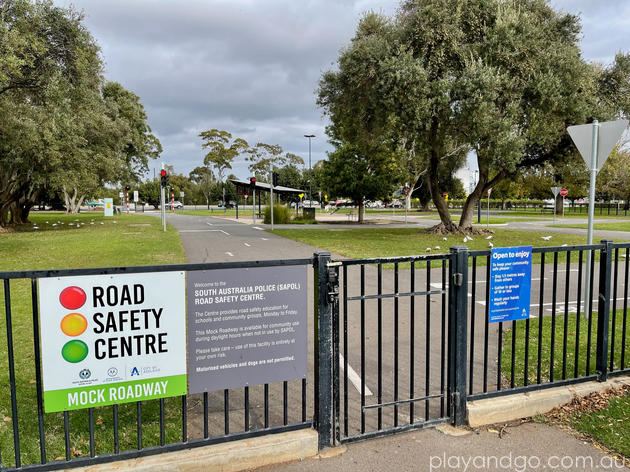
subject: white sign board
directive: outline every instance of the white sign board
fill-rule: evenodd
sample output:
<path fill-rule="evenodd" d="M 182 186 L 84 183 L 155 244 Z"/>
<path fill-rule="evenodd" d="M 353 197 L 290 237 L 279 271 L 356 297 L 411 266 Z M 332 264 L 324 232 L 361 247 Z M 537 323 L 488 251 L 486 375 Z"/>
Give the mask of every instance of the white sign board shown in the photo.
<path fill-rule="evenodd" d="M 552 186 L 551 188 L 552 194 L 553 192 L 554 197 L 558 197 L 557 196 L 560 192 L 561 191 L 561 187 L 557 186 Z"/>
<path fill-rule="evenodd" d="M 109 216 L 113 216 L 113 199 L 111 198 L 105 198 L 103 199 L 104 203 L 104 215 L 105 217 Z"/>
<path fill-rule="evenodd" d="M 134 202 L 137 203 L 139 202 L 139 194 L 137 190 L 134 190 L 133 195 Z"/>
<path fill-rule="evenodd" d="M 184 196 L 184 191 L 180 191 L 180 198 L 182 198 L 183 200 Z"/>
<path fill-rule="evenodd" d="M 611 121 L 599 123 L 596 170 L 600 171 L 602 167 L 615 146 L 628 126 L 628 120 Z M 592 155 L 593 124 L 585 124 L 583 125 L 569 126 L 567 130 L 589 169 L 591 165 Z"/>
<path fill-rule="evenodd" d="M 40 304 L 41 350 L 43 377 L 44 405 L 46 412 L 62 411 L 175 396 L 185 394 L 187 389 L 186 356 L 185 272 L 165 272 L 157 273 L 83 276 L 39 279 Z"/>
<path fill-rule="evenodd" d="M 120 191 L 122 192 L 119 192 L 119 198 L 123 198 L 124 196 L 124 192 Z"/>

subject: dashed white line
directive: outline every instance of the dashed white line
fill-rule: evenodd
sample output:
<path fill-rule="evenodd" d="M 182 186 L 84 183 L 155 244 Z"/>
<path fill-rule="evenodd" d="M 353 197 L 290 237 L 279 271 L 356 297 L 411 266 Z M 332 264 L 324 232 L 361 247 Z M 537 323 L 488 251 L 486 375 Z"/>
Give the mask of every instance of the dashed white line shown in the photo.
<path fill-rule="evenodd" d="M 257 230 L 262 230 L 264 229 L 256 226 L 252 227 Z"/>
<path fill-rule="evenodd" d="M 226 252 L 225 254 L 229 256 L 234 257 L 234 255 L 230 252 Z"/>
<path fill-rule="evenodd" d="M 181 230 L 178 232 L 182 233 L 186 233 L 205 232 L 221 232 L 224 234 L 229 236 L 230 234 L 223 230 L 217 229 L 219 230 L 201 229 L 193 229 L 189 230 Z"/>
<path fill-rule="evenodd" d="M 269 239 L 267 238 L 260 238 L 261 240 L 266 241 Z"/>
<path fill-rule="evenodd" d="M 348 363 L 348 378 L 357 390 L 361 394 L 361 378 L 353 368 Z M 340 354 L 339 357 L 340 368 L 343 370 L 345 364 L 343 355 Z M 366 384 L 365 389 L 365 396 L 372 396 L 373 394 Z"/>
<path fill-rule="evenodd" d="M 206 222 L 207 225 L 212 226 L 213 224 L 209 222 Z"/>
<path fill-rule="evenodd" d="M 246 245 L 244 246 L 251 247 L 250 244 L 246 243 L 243 244 Z"/>

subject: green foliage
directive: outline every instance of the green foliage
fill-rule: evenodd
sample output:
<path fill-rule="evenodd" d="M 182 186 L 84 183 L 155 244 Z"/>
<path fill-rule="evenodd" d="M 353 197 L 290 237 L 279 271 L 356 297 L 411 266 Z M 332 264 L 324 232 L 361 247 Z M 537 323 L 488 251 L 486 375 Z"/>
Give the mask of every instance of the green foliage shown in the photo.
<path fill-rule="evenodd" d="M 285 205 L 281 205 L 275 204 L 273 207 L 274 224 L 287 224 L 291 222 L 291 216 L 290 209 Z M 264 224 L 271 224 L 271 206 L 266 206 L 264 210 Z"/>
<path fill-rule="evenodd" d="M 240 138 L 232 139 L 232 134 L 226 131 L 215 129 L 204 131 L 199 134 L 203 141 L 202 148 L 209 150 L 204 159 L 204 165 L 213 167 L 217 171 L 220 182 L 223 182 L 224 173 L 229 169 L 232 169 L 232 163 L 236 157 L 247 150 L 248 144 L 244 139 Z"/>
<path fill-rule="evenodd" d="M 395 185 L 399 180 L 400 173 L 394 155 L 386 149 L 374 149 L 370 153 L 356 146 L 346 144 L 339 147 L 329 154 L 329 159 L 322 164 L 322 178 L 330 200 L 336 197 L 348 197 L 359 204 L 359 221 L 363 220 L 363 200 L 383 199 L 393 192 Z"/>

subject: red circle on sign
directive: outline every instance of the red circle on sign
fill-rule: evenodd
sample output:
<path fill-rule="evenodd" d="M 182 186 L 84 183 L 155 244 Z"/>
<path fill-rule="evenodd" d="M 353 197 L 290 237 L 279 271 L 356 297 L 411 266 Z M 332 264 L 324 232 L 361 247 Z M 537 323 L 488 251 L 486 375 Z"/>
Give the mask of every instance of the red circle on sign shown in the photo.
<path fill-rule="evenodd" d="M 86 299 L 86 295 L 84 291 L 79 287 L 75 286 L 71 286 L 64 289 L 61 293 L 59 297 L 60 302 L 62 306 L 70 310 L 74 310 L 80 308 L 85 303 Z"/>
<path fill-rule="evenodd" d="M 568 195 L 568 190 L 566 188 L 562 188 L 564 189 L 561 189 L 560 194 L 561 196 L 565 196 Z"/>

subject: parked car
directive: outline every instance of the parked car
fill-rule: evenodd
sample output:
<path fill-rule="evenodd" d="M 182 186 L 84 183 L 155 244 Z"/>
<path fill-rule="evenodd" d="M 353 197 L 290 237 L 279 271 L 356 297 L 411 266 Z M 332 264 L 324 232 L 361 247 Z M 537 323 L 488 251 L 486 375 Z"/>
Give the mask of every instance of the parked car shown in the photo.
<path fill-rule="evenodd" d="M 183 208 L 183 204 L 179 201 L 174 201 L 172 205 L 174 209 L 181 209 Z M 167 202 L 165 205 L 166 210 L 167 209 L 171 209 L 171 202 Z"/>

